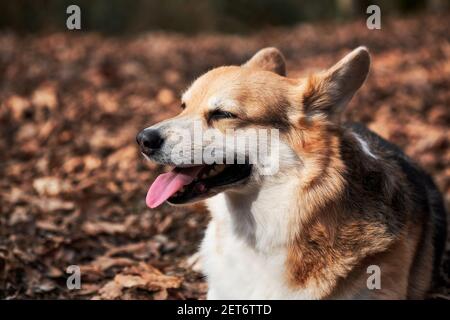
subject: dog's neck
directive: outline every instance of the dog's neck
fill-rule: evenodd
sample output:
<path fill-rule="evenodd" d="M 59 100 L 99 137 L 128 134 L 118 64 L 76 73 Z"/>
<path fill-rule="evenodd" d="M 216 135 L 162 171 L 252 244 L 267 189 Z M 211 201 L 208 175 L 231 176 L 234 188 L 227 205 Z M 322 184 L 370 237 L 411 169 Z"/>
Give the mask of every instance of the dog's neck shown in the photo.
<path fill-rule="evenodd" d="M 275 248 L 281 248 L 291 244 L 304 228 L 304 224 L 314 216 L 323 215 L 329 210 L 334 211 L 339 210 L 329 205 L 341 198 L 345 184 L 342 174 L 346 169 L 340 157 L 340 152 L 336 145 L 330 145 L 330 153 L 323 155 L 318 151 L 314 157 L 300 157 L 296 159 L 290 157 L 288 161 L 284 161 L 283 169 L 277 174 L 263 179 L 259 182 L 238 190 L 225 192 L 208 200 L 207 203 L 216 222 L 222 226 L 227 227 L 234 236 L 246 242 L 257 250 L 269 252 Z M 336 143 L 335 139 L 329 143 Z"/>
<path fill-rule="evenodd" d="M 297 198 L 296 194 L 298 191 L 298 181 L 287 176 L 276 180 L 276 182 L 266 183 L 248 188 L 245 190 L 225 192 L 209 200 L 208 205 L 211 211 L 213 218 L 219 223 L 227 227 L 236 237 L 241 239 L 259 251 L 268 251 L 282 247 L 289 241 L 289 224 L 293 222 L 297 208 L 294 204 Z"/>
<path fill-rule="evenodd" d="M 274 249 L 283 248 L 291 244 L 303 229 L 304 223 L 316 214 L 324 211 L 332 199 L 337 199 L 343 191 L 343 178 L 341 174 L 344 169 L 337 150 L 333 150 L 332 155 L 328 155 L 328 163 L 332 163 L 324 175 L 323 170 L 317 166 L 318 160 L 314 158 L 304 158 L 299 162 L 292 161 L 278 174 L 236 191 L 228 191 L 211 198 L 207 202 L 214 220 L 234 236 L 246 242 L 257 250 L 264 252 L 273 252 Z"/>

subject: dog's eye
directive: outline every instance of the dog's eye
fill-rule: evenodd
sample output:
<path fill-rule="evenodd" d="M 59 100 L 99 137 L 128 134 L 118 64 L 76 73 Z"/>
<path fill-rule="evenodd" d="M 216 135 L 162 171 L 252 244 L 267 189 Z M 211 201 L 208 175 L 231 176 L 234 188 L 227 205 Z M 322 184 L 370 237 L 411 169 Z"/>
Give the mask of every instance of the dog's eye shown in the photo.
<path fill-rule="evenodd" d="M 217 120 L 224 119 L 237 118 L 235 117 L 237 116 L 230 112 L 221 110 L 220 109 L 216 109 L 209 113 L 209 120 Z"/>
<path fill-rule="evenodd" d="M 183 101 L 180 106 L 180 108 L 184 110 L 186 107 L 186 105 Z"/>

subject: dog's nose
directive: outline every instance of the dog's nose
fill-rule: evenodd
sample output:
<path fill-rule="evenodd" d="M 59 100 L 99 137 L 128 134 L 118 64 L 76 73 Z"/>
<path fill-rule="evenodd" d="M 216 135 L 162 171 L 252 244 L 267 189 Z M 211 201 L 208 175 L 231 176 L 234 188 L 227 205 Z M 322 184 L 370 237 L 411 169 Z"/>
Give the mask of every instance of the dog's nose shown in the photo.
<path fill-rule="evenodd" d="M 163 143 L 163 139 L 157 130 L 151 129 L 145 129 L 140 132 L 139 133 L 136 138 L 137 142 L 141 148 L 142 152 L 146 154 L 152 153 L 154 151 L 160 149 Z"/>

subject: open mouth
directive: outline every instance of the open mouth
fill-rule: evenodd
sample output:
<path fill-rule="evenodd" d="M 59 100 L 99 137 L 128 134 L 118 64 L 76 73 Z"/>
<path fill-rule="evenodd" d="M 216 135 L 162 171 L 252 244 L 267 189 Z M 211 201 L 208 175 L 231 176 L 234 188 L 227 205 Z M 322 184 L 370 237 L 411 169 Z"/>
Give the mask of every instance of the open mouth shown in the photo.
<path fill-rule="evenodd" d="M 213 194 L 220 188 L 236 184 L 243 181 L 250 176 L 251 170 L 251 165 L 247 164 L 213 164 L 209 165 L 200 165 L 188 167 L 176 167 L 166 173 L 159 175 L 150 187 L 146 199 L 147 207 L 154 208 L 166 201 L 173 204 L 184 204 L 196 199 L 204 198 Z"/>

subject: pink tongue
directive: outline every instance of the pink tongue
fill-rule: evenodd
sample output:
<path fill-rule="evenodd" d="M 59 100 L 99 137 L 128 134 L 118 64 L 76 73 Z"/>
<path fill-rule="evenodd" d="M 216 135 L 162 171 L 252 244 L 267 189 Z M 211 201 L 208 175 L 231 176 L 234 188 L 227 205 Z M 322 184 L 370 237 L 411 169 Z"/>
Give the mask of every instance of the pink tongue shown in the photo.
<path fill-rule="evenodd" d="M 202 166 L 196 166 L 194 167 L 184 168 L 182 169 L 178 168 L 177 171 L 173 170 L 169 172 L 159 175 L 150 187 L 147 194 L 146 199 L 146 203 L 148 207 L 153 208 L 157 207 L 169 198 L 178 191 L 184 186 L 190 184 L 195 178 L 199 172 L 202 168 Z"/>

